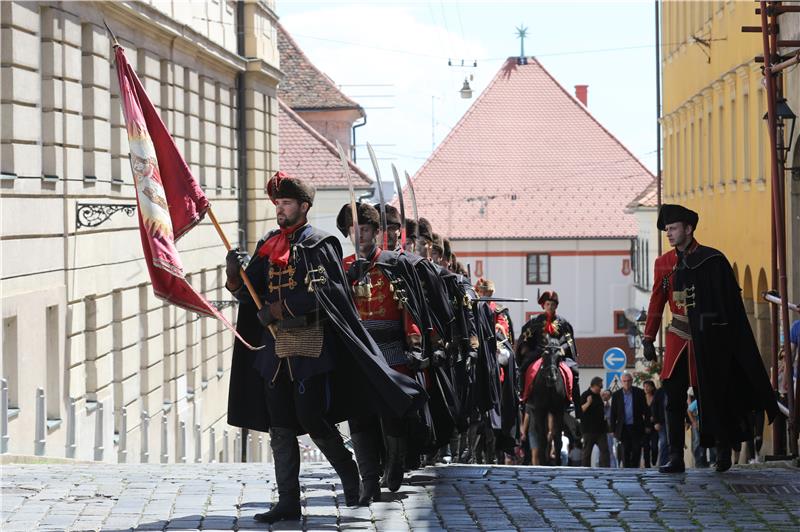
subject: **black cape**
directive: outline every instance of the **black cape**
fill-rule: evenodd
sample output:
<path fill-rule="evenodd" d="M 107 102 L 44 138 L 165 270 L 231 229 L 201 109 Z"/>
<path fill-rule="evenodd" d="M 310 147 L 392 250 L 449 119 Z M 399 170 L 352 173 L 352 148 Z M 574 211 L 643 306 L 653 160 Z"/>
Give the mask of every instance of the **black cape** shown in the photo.
<path fill-rule="evenodd" d="M 715 446 L 715 435 L 728 433 L 731 442 L 744 441 L 750 432 L 748 418 L 753 411 L 766 411 L 771 422 L 777 413 L 776 400 L 745 311 L 738 284 L 727 258 L 718 250 L 701 245 L 692 253 L 686 256 L 686 268 L 676 272 L 676 276 L 680 275 L 683 286 L 695 286 L 694 306 L 688 308 L 699 385 L 697 391 L 701 445 L 708 447 Z"/>
<path fill-rule="evenodd" d="M 362 325 L 352 299 L 342 264 L 342 252 L 340 242 L 334 236 L 313 228 L 302 239 L 294 244 L 292 253 L 298 253 L 298 260 L 303 260 L 308 271 L 320 268 L 324 269 L 325 284 L 316 284 L 315 294 L 320 308 L 326 313 L 337 343 L 336 367 L 332 372 L 332 406 L 326 417 L 332 424 L 371 413 L 399 417 L 420 408 L 427 399 L 425 390 L 414 380 L 391 369 L 386 363 L 378 347 Z M 253 353 L 237 339 L 234 344 L 228 400 L 228 425 L 266 432 L 271 425 L 264 395 L 265 380 L 253 367 Z M 257 318 L 255 305 L 251 302 L 241 302 L 238 313 L 237 330 L 245 340 L 253 345 L 260 345 L 264 330 Z M 250 275 L 259 270 L 258 262 L 265 260 L 256 255 L 245 270 Z M 258 243 L 258 248 L 274 232 Z"/>

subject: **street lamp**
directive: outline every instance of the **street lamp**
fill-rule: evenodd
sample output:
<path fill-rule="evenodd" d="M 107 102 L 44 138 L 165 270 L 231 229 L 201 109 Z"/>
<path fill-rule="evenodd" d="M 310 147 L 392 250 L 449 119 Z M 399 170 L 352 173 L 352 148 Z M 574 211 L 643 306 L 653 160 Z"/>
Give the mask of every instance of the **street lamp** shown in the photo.
<path fill-rule="evenodd" d="M 623 313 L 630 324 L 626 333 L 628 345 L 631 349 L 635 349 L 641 345 L 641 339 L 643 335 L 643 329 L 646 323 L 647 318 L 647 314 L 643 307 L 640 311 L 634 308 L 629 308 Z"/>
<path fill-rule="evenodd" d="M 791 148 L 791 144 L 793 140 L 797 116 L 788 105 L 786 98 L 782 98 L 776 101 L 775 114 L 777 122 L 776 125 L 781 132 L 777 139 L 781 142 L 780 149 L 788 152 Z M 789 146 L 783 146 L 783 132 L 786 119 L 790 121 Z M 768 120 L 768 113 L 766 113 L 763 118 Z"/>
<path fill-rule="evenodd" d="M 460 91 L 459 91 L 462 99 L 470 99 L 472 96 L 472 90 L 469 84 L 469 82 L 467 78 L 465 78 L 463 85 Z"/>

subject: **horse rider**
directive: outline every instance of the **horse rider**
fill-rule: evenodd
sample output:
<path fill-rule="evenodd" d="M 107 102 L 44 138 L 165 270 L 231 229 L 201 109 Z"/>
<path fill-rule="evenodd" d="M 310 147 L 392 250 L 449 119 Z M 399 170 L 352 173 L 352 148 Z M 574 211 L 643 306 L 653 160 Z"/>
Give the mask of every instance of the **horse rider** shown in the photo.
<path fill-rule="evenodd" d="M 558 340 L 562 346 L 563 358 L 564 363 L 569 367 L 573 377 L 572 395 L 571 399 L 574 405 L 580 405 L 579 376 L 577 360 L 577 353 L 574 336 L 573 328 L 568 321 L 556 313 L 559 303 L 558 294 L 554 291 L 545 291 L 540 296 L 538 300 L 544 311 L 527 322 L 522 328 L 516 348 L 517 363 L 519 368 L 519 374 L 524 377 L 529 366 L 541 357 L 550 338 Z"/>

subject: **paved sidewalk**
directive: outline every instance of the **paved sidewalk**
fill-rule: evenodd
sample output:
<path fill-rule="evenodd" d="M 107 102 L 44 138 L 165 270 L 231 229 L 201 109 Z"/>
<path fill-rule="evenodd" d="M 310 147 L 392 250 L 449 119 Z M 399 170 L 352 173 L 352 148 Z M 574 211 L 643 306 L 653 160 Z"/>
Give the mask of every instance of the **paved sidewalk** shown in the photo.
<path fill-rule="evenodd" d="M 691 470 L 686 475 L 664 476 L 654 471 L 609 469 L 460 466 L 430 467 L 407 476 L 408 484 L 369 508 L 345 508 L 338 479 L 327 464 L 302 464 L 304 521 L 277 525 L 272 530 L 450 530 L 454 531 L 565 530 L 744 530 L 800 530 L 800 472 L 796 469 L 735 469 L 721 476 L 709 470 Z M 42 530 L 266 530 L 251 517 L 267 509 L 266 501 L 276 497 L 270 464 L 109 465 L 101 464 L 3 465 L 2 470 L 2 531 L 15 532 Z"/>

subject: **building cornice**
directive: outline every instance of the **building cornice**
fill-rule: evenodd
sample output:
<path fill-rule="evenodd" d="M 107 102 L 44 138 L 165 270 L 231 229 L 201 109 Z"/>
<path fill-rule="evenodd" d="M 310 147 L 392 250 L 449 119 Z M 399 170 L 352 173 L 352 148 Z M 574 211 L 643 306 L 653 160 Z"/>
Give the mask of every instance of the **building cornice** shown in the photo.
<path fill-rule="evenodd" d="M 189 26 L 173 19 L 151 6 L 142 2 L 123 1 L 96 4 L 100 9 L 91 11 L 97 14 L 93 17 L 100 26 L 104 14 L 123 23 L 123 28 L 112 28 L 121 39 L 132 40 L 132 35 L 145 35 L 157 41 L 171 41 L 173 46 L 181 51 L 199 58 L 228 73 L 233 74 L 243 71 L 258 72 L 270 79 L 271 84 L 276 86 L 284 75 L 280 70 L 260 59 L 252 59 L 244 58 L 209 39 Z M 252 63 L 260 63 L 256 69 L 252 67 Z"/>

